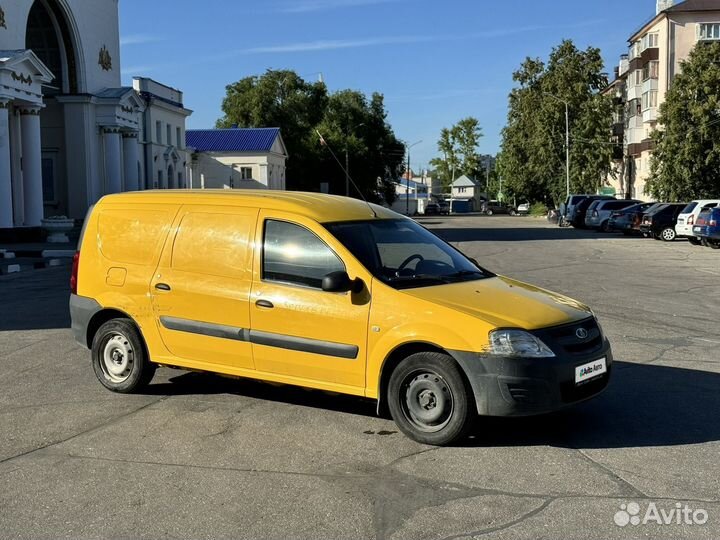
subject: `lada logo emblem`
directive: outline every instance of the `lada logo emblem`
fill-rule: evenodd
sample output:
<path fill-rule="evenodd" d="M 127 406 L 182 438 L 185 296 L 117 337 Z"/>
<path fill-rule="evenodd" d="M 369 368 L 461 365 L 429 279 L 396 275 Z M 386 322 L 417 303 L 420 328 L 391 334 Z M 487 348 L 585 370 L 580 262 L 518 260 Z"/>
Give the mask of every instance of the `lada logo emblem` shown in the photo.
<path fill-rule="evenodd" d="M 581 340 L 585 340 L 588 336 L 588 332 L 586 329 L 582 328 L 578 328 L 575 333 L 577 338 Z"/>

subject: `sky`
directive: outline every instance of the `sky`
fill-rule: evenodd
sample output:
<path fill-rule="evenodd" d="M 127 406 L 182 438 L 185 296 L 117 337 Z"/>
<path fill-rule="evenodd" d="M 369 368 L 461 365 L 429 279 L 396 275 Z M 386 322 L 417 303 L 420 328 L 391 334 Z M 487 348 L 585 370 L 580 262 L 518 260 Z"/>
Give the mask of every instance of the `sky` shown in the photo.
<path fill-rule="evenodd" d="M 513 87 L 512 74 L 527 56 L 545 58 L 563 38 L 573 39 L 578 47 L 599 46 L 611 75 L 620 55 L 627 52 L 627 37 L 655 14 L 655 0 L 202 0 L 120 0 L 121 65 L 123 82 L 129 85 L 133 76 L 146 76 L 184 91 L 185 106 L 194 111 L 187 123 L 188 129 L 213 127 L 220 115 L 226 85 L 247 76 L 263 74 L 267 69 L 291 69 L 310 81 L 322 76 L 331 92 L 348 88 L 384 94 L 389 121 L 397 137 L 411 144 L 421 141 L 411 149 L 411 168 L 421 170 L 436 154 L 439 131 L 470 115 L 478 118 L 484 134 L 480 144 L 480 153 L 497 153 L 507 112 L 507 95 Z"/>

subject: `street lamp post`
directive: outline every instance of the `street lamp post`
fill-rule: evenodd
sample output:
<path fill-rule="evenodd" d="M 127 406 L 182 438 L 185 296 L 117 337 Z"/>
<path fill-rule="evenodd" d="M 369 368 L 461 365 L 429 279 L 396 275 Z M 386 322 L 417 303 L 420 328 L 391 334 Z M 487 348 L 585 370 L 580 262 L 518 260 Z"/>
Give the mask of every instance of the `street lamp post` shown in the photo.
<path fill-rule="evenodd" d="M 361 123 L 351 128 L 348 126 L 345 143 L 345 173 L 346 193 L 346 197 L 350 197 L 350 182 L 349 163 L 348 140 L 351 131 L 353 131 L 356 129 L 365 125 L 365 123 Z"/>
<path fill-rule="evenodd" d="M 406 173 L 407 177 L 406 188 L 406 215 L 409 215 L 409 207 L 410 185 L 410 176 L 411 172 L 410 165 L 410 149 L 415 146 L 423 142 L 424 141 L 420 140 L 410 145 L 406 144 L 407 162 L 407 168 Z"/>
<path fill-rule="evenodd" d="M 566 185 L 567 195 L 569 198 L 570 192 L 570 168 L 569 145 L 569 104 L 567 101 L 552 94 L 543 92 L 543 95 L 553 98 L 561 102 L 565 105 L 566 136 Z"/>

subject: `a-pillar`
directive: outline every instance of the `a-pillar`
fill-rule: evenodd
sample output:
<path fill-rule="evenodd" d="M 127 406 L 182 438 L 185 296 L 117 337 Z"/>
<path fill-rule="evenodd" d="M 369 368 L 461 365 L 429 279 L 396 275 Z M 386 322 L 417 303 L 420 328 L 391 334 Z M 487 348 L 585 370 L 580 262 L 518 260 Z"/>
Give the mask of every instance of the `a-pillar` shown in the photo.
<path fill-rule="evenodd" d="M 122 191 L 122 175 L 121 152 L 121 136 L 119 128 L 104 128 L 103 133 L 107 184 L 106 193 L 110 194 Z"/>
<path fill-rule="evenodd" d="M 9 100 L 0 99 L 0 228 L 9 228 L 13 226 L 12 180 L 11 175 L 10 147 L 9 134 Z"/>
<path fill-rule="evenodd" d="M 138 136 L 137 132 L 123 132 L 122 136 L 124 168 L 125 191 L 135 191 L 139 190 L 139 174 L 138 167 L 139 159 Z"/>
<path fill-rule="evenodd" d="M 41 146 L 40 107 L 34 106 L 25 106 L 20 108 L 21 123 L 22 164 L 24 205 L 24 225 L 29 226 L 39 226 L 44 216 L 42 172 L 41 161 Z"/>

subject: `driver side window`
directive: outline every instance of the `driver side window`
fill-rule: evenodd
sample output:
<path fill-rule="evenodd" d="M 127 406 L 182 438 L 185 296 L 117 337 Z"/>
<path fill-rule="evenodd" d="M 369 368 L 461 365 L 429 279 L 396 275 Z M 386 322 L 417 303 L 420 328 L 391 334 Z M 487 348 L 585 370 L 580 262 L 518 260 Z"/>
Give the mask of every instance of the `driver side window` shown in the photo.
<path fill-rule="evenodd" d="M 266 219 L 265 224 L 262 263 L 262 279 L 265 280 L 321 289 L 322 279 L 329 273 L 345 270 L 345 266 L 339 258 L 324 242 L 308 229 L 292 223 Z"/>

